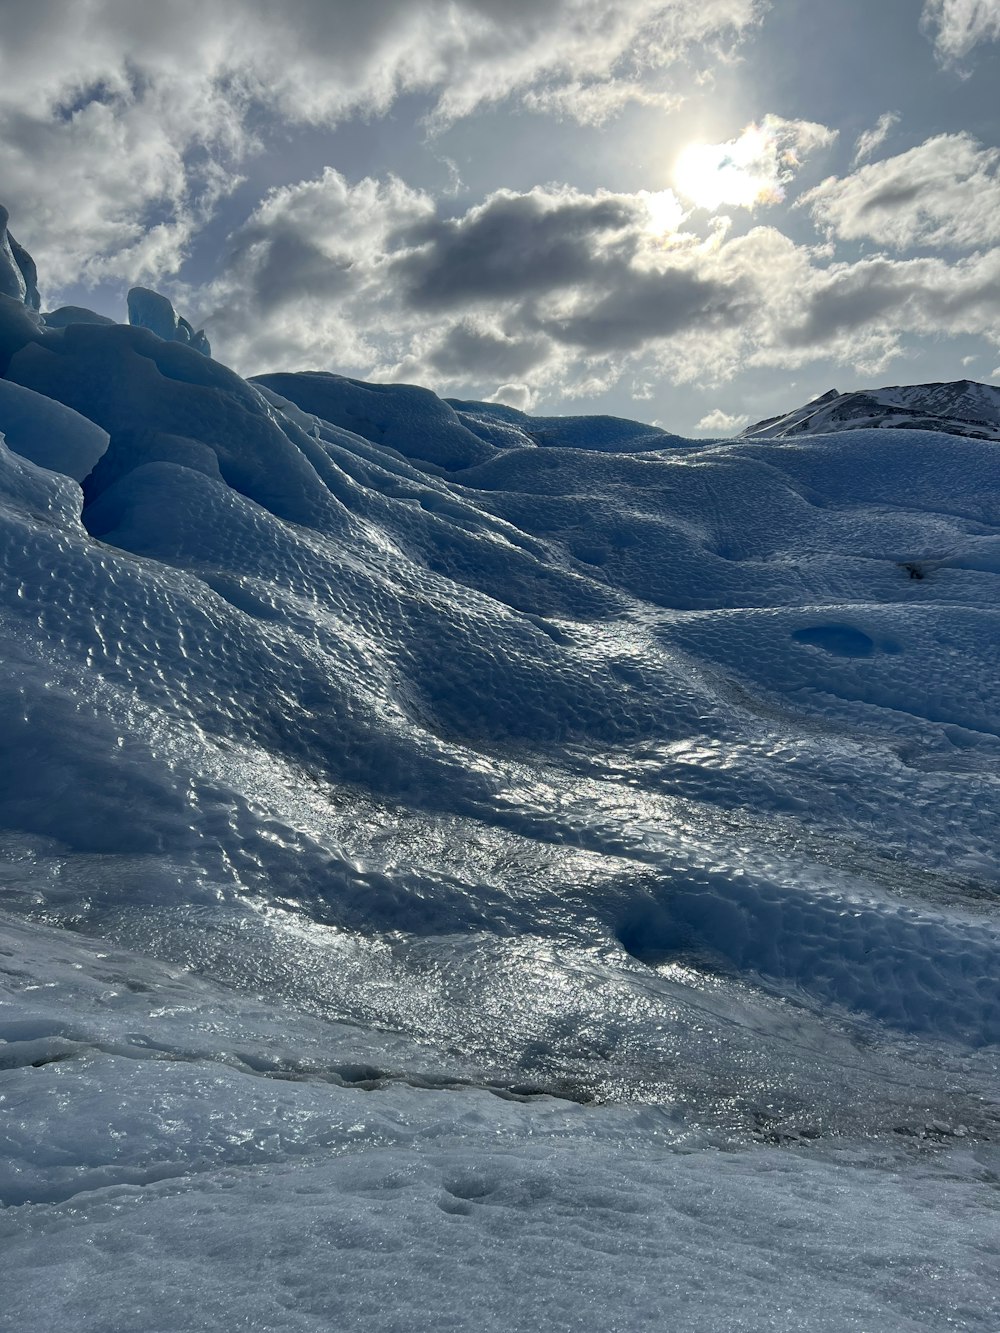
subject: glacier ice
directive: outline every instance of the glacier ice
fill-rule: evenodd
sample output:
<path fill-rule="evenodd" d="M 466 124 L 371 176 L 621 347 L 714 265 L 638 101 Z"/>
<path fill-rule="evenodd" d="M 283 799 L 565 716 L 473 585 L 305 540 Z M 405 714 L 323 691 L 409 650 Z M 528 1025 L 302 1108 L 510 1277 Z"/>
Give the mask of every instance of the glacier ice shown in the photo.
<path fill-rule="evenodd" d="M 8 232 L 9 212 L 0 204 L 0 294 L 21 302 L 34 311 L 40 309 L 40 299 L 37 284 L 37 271 L 33 258 Z"/>
<path fill-rule="evenodd" d="M 94 324 L 106 326 L 114 325 L 116 321 L 111 318 L 85 308 L 76 306 L 62 306 L 51 312 L 46 312 L 42 317 L 47 328 L 63 328 L 71 324 L 79 323 Z"/>
<path fill-rule="evenodd" d="M 9 448 L 42 468 L 63 474 L 81 483 L 87 477 L 107 449 L 109 438 L 107 433 L 86 417 L 49 397 L 32 391 L 5 379 L 0 379 L 0 432 Z"/>
<path fill-rule="evenodd" d="M 128 291 L 127 304 L 130 325 L 147 329 L 166 341 L 175 341 L 190 345 L 197 351 L 207 356 L 211 355 L 210 344 L 203 330 L 195 331 L 187 320 L 177 315 L 169 299 L 154 291 L 141 287 L 134 287 Z"/>
<path fill-rule="evenodd" d="M 323 1328 L 620 1327 L 928 1330 L 997 1327 L 1000 939 L 997 899 L 1000 464 L 995 443 L 959 432 L 875 428 L 704 443 L 614 419 L 550 418 L 327 374 L 272 374 L 249 383 L 196 349 L 169 304 L 140 303 L 157 328 L 36 314 L 10 293 L 0 299 L 0 548 L 4 671 L 0 675 L 0 1206 L 8 1315 L 21 1330 Z"/>

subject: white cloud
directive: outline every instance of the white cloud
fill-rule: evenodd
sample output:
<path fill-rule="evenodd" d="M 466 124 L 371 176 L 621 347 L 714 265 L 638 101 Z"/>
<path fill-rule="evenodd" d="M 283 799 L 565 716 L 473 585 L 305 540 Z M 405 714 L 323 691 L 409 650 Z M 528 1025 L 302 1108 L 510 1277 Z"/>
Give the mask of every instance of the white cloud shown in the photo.
<path fill-rule="evenodd" d="M 300 369 L 329 369 L 332 363 L 358 372 L 385 365 L 387 358 L 404 354 L 405 345 L 394 346 L 390 335 L 395 305 L 388 267 L 393 254 L 395 234 L 429 220 L 435 211 L 431 198 L 393 178 L 381 182 L 366 178 L 353 187 L 330 167 L 319 178 L 272 191 L 244 226 L 231 237 L 229 254 L 219 277 L 199 293 L 186 293 L 185 303 L 200 301 L 204 318 L 226 359 L 246 374 L 279 366 Z"/>
<path fill-rule="evenodd" d="M 802 271 L 796 298 L 750 356 L 750 364 L 790 366 L 804 365 L 821 354 L 871 374 L 883 370 L 902 350 L 904 337 L 978 336 L 1000 346 L 1000 247 L 953 262 L 939 257 L 896 259 L 881 255 L 853 263 L 842 263 Z"/>
<path fill-rule="evenodd" d="M 529 413 L 534 405 L 535 395 L 528 385 L 522 383 L 502 384 L 495 392 L 487 397 L 485 401 L 507 406 Z"/>
<path fill-rule="evenodd" d="M 840 238 L 848 240 L 870 239 L 882 245 L 903 249 L 917 245 L 974 249 L 1000 241 L 1000 149 L 982 147 L 968 134 L 936 136 L 903 154 L 863 166 L 847 178 L 829 178 L 797 201 L 810 209 L 816 222 Z"/>
<path fill-rule="evenodd" d="M 701 418 L 695 428 L 697 432 L 719 437 L 724 437 L 728 438 L 735 435 L 748 425 L 750 420 L 749 416 L 745 414 L 730 414 L 721 409 L 716 408 Z"/>
<path fill-rule="evenodd" d="M 613 79 L 605 81 L 586 84 L 576 81 L 559 86 L 528 90 L 524 95 L 524 102 L 528 109 L 566 119 L 571 119 L 582 125 L 597 126 L 603 125 L 630 105 L 652 107 L 665 112 L 676 110 L 682 100 L 677 94 L 648 87 L 638 80 Z"/>
<path fill-rule="evenodd" d="M 977 44 L 1000 39 L 1000 0 L 925 0 L 922 18 L 925 27 L 934 34 L 935 47 L 940 57 L 947 61 L 959 60 L 970 52 Z"/>
<path fill-rule="evenodd" d="M 274 192 L 234 238 L 230 259 L 199 310 L 196 293 L 183 293 L 183 306 L 205 322 L 220 355 L 245 373 L 282 368 L 329 369 L 366 378 L 416 381 L 445 393 L 522 405 L 546 394 L 601 393 L 623 377 L 640 384 L 668 377 L 678 382 L 721 383 L 748 366 L 793 367 L 831 358 L 864 374 L 882 371 L 913 336 L 978 335 L 1000 345 L 1000 246 L 952 263 L 940 257 L 896 260 L 883 256 L 831 264 L 826 248 L 798 245 L 775 228 L 760 226 L 733 238 L 720 232 L 708 241 L 679 227 L 665 236 L 651 228 L 647 196 L 546 187 L 519 194 L 501 190 L 458 217 L 442 217 L 430 196 L 391 179 L 351 185 L 330 169 L 322 177 Z M 704 428 L 727 433 L 721 422 Z"/>
<path fill-rule="evenodd" d="M 758 204 L 779 202 L 805 157 L 816 150 L 830 146 L 837 137 L 837 132 L 815 123 L 766 115 L 760 123 L 747 126 L 737 138 L 718 144 L 691 144 L 682 152 L 674 168 L 674 183 L 679 193 L 695 205 L 713 211 L 722 206 L 751 208 Z"/>
<path fill-rule="evenodd" d="M 875 126 L 863 132 L 857 139 L 852 162 L 855 166 L 869 158 L 881 147 L 892 130 L 900 122 L 900 115 L 895 112 L 887 112 L 880 116 Z"/>
<path fill-rule="evenodd" d="M 4 23 L 0 55 L 0 179 L 15 228 L 29 241 L 50 289 L 77 279 L 151 280 L 177 270 L 193 237 L 222 196 L 235 187 L 254 144 L 253 126 L 268 122 L 329 124 L 355 113 L 384 113 L 402 92 L 425 92 L 442 123 L 509 96 L 531 97 L 536 107 L 596 121 L 630 99 L 667 98 L 668 92 L 645 85 L 693 45 L 728 32 L 735 38 L 758 18 L 766 0 L 368 0 L 287 0 L 279 7 L 266 0 L 176 0 L 157 6 L 126 0 L 89 0 L 87 5 L 35 0 Z"/>

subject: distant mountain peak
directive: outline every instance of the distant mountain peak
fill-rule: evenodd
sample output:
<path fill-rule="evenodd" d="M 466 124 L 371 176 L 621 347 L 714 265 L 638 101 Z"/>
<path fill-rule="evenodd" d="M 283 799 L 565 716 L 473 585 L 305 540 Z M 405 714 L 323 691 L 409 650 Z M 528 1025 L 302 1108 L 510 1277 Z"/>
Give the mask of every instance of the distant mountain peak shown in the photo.
<path fill-rule="evenodd" d="M 742 433 L 746 438 L 782 438 L 806 434 L 811 435 L 859 429 L 912 429 L 936 431 L 982 439 L 1000 440 L 1000 387 L 966 379 L 954 381 L 886 387 L 841 393 L 833 389 L 788 413 L 757 422 Z"/>

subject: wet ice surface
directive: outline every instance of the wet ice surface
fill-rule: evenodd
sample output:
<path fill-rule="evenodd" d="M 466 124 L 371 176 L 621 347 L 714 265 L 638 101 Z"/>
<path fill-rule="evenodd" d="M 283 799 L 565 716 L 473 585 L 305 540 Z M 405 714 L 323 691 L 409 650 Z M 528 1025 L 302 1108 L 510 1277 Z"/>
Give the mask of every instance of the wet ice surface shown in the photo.
<path fill-rule="evenodd" d="M 3 1080 L 7 1158 L 0 1179 L 0 1232 L 10 1284 L 7 1311 L 13 1327 L 129 1329 L 364 1327 L 374 1314 L 386 1328 L 578 1326 L 585 1315 L 609 1327 L 743 1328 L 822 1329 L 996 1327 L 997 1167 L 992 1107 L 966 1108 L 971 1125 L 926 1122 L 927 1092 L 909 1088 L 917 1115 L 890 1134 L 823 1134 L 819 1117 L 772 1125 L 749 1141 L 698 1125 L 696 1117 L 661 1097 L 590 1106 L 562 1097 L 428 1076 L 433 1054 L 397 1034 L 332 1023 L 66 932 L 11 924 L 4 930 L 0 974 L 19 1017 L 7 1019 Z"/>
<path fill-rule="evenodd" d="M 323 376 L 268 376 L 263 394 L 199 354 L 136 329 L 78 326 L 43 333 L 9 357 L 19 433 L 34 396 L 66 405 L 38 415 L 93 446 L 79 413 L 111 440 L 81 488 L 0 445 L 4 657 L 0 736 L 0 1096 L 4 1141 L 0 1229 L 18 1329 L 251 1329 L 536 1327 L 901 1329 L 996 1328 L 998 1079 L 998 609 L 1000 469 L 991 443 L 907 430 L 703 446 L 622 422 L 553 421 Z"/>

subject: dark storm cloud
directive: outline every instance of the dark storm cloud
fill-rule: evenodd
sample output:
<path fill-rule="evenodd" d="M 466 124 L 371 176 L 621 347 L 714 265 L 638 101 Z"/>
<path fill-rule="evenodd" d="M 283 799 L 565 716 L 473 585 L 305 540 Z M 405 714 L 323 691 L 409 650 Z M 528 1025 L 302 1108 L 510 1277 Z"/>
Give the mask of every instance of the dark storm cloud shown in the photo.
<path fill-rule="evenodd" d="M 840 268 L 831 273 L 816 272 L 801 303 L 801 315 L 785 324 L 779 340 L 793 348 L 829 346 L 838 341 L 881 335 L 894 339 L 900 334 L 985 334 L 1000 339 L 1000 250 L 993 249 L 953 265 L 937 257 L 903 260 L 879 258 Z"/>
<path fill-rule="evenodd" d="M 268 229 L 261 226 L 244 228 L 239 235 L 240 243 L 231 260 L 238 265 L 243 251 L 258 249 L 256 262 L 246 266 L 253 299 L 262 314 L 267 315 L 281 308 L 300 301 L 306 296 L 334 299 L 350 290 L 353 262 L 350 256 L 330 254 L 285 219 Z"/>
<path fill-rule="evenodd" d="M 556 341 L 581 348 L 593 354 L 635 351 L 650 343 L 690 331 L 737 324 L 747 312 L 737 290 L 722 281 L 687 270 L 647 271 L 622 269 L 617 273 L 614 288 L 566 316 L 540 321 L 541 327 Z"/>
<path fill-rule="evenodd" d="M 846 333 L 851 333 L 873 323 L 879 323 L 894 315 L 921 289 L 919 282 L 906 279 L 895 263 L 875 261 L 860 265 L 826 279 L 820 275 L 815 288 L 806 296 L 802 321 L 784 330 L 784 341 L 798 346 L 825 344 Z"/>
<path fill-rule="evenodd" d="M 599 354 L 630 351 L 684 331 L 739 322 L 742 303 L 737 291 L 724 281 L 681 267 L 663 269 L 636 262 L 648 234 L 649 218 L 638 196 L 559 199 L 541 191 L 523 195 L 501 194 L 461 218 L 428 222 L 401 235 L 400 240 L 415 246 L 392 266 L 405 304 L 414 311 L 460 311 L 485 305 L 507 308 L 509 325 L 530 336 L 540 360 L 547 340 Z M 480 342 L 456 332 L 447 359 L 454 368 L 459 349 L 471 357 L 467 368 L 475 368 Z M 557 314 L 548 309 L 544 297 L 557 297 Z M 506 374 L 524 373 L 527 367 L 510 366 Z M 438 352 L 431 363 L 443 370 Z"/>
<path fill-rule="evenodd" d="M 539 337 L 530 338 L 506 337 L 495 331 L 478 327 L 463 321 L 451 327 L 440 343 L 427 354 L 426 362 L 442 376 L 462 378 L 480 376 L 500 381 L 525 376 L 547 359 L 549 352 L 547 341 Z"/>
<path fill-rule="evenodd" d="M 598 241 L 610 234 L 621 234 L 635 221 L 636 207 L 620 199 L 588 199 L 554 203 L 544 194 L 500 194 L 462 218 L 428 222 L 399 239 L 417 247 L 395 264 L 395 273 L 404 286 L 408 303 L 415 309 L 455 308 L 480 300 L 503 301 L 533 296 L 591 280 L 602 263 L 596 252 Z"/>

